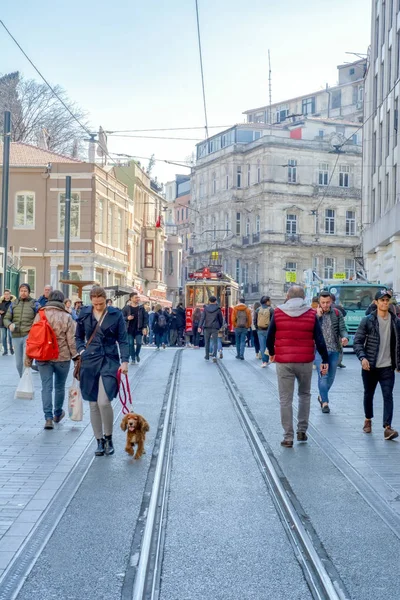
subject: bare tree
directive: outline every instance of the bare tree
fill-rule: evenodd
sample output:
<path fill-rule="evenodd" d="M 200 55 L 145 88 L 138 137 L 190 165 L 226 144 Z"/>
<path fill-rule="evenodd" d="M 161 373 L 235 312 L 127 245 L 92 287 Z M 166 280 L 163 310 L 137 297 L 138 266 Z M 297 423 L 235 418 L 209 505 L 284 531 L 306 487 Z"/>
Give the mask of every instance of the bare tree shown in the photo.
<path fill-rule="evenodd" d="M 69 108 L 76 119 L 67 111 L 46 84 L 41 84 L 34 80 L 25 79 L 16 72 L 0 77 L 0 115 L 6 110 L 10 110 L 12 117 L 12 141 L 19 141 L 39 145 L 53 151 L 74 156 L 79 155 L 82 148 L 83 138 L 88 136 L 76 118 L 87 128 L 89 128 L 84 111 L 75 104 L 70 101 L 65 91 L 59 86 L 53 86 L 56 92 Z M 0 130 L 2 130 L 2 121 L 0 117 Z"/>

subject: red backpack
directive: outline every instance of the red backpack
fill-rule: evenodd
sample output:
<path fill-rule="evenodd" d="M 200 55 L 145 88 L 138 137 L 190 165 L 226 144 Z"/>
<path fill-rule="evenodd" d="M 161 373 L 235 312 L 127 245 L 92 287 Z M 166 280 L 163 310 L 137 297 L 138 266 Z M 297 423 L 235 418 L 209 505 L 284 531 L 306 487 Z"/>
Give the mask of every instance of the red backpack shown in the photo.
<path fill-rule="evenodd" d="M 42 307 L 39 311 L 40 319 L 38 322 L 34 323 L 29 333 L 26 345 L 26 353 L 27 357 L 41 361 L 49 361 L 57 359 L 59 356 L 59 349 L 56 335 L 49 323 L 45 314 L 45 311 Z"/>

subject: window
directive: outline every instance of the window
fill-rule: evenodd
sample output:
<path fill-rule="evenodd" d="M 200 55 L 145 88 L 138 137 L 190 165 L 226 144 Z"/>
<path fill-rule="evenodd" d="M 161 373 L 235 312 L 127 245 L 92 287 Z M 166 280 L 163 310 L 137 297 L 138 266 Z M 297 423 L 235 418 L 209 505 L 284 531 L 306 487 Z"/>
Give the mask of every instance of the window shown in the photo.
<path fill-rule="evenodd" d="M 324 261 L 324 278 L 327 279 L 331 279 L 333 278 L 334 270 L 334 258 L 325 258 Z"/>
<path fill-rule="evenodd" d="M 297 232 L 297 215 L 291 214 L 287 214 L 286 219 L 286 233 L 290 235 L 295 235 Z"/>
<path fill-rule="evenodd" d="M 352 279 L 355 275 L 355 260 L 346 258 L 345 261 L 345 269 L 346 279 Z"/>
<path fill-rule="evenodd" d="M 188 219 L 188 212 L 189 208 L 187 206 L 186 208 L 186 219 Z"/>
<path fill-rule="evenodd" d="M 213 240 L 217 239 L 216 238 L 216 219 L 214 215 L 212 218 L 211 225 L 212 223 L 212 232 Z"/>
<path fill-rule="evenodd" d="M 337 90 L 334 90 L 332 93 L 332 109 L 337 109 L 341 107 L 341 89 Z"/>
<path fill-rule="evenodd" d="M 236 282 L 239 283 L 240 281 L 240 259 L 236 259 Z"/>
<path fill-rule="evenodd" d="M 297 179 L 297 161 L 292 159 L 291 158 L 288 162 L 288 183 L 296 183 Z"/>
<path fill-rule="evenodd" d="M 319 260 L 317 256 L 313 256 L 312 263 L 312 270 L 318 274 L 318 272 Z"/>
<path fill-rule="evenodd" d="M 217 180 L 215 171 L 212 175 L 212 191 L 213 195 L 215 195 L 217 190 Z"/>
<path fill-rule="evenodd" d="M 172 275 L 174 271 L 173 264 L 173 252 L 171 251 L 167 251 L 167 273 L 168 275 Z"/>
<path fill-rule="evenodd" d="M 249 163 L 247 166 L 247 186 L 250 187 L 251 183 L 251 166 Z"/>
<path fill-rule="evenodd" d="M 260 234 L 260 215 L 256 215 L 255 227 L 256 233 L 256 234 Z"/>
<path fill-rule="evenodd" d="M 34 229 L 35 225 L 35 194 L 32 192 L 19 192 L 16 194 L 15 211 L 15 217 L 14 221 L 16 227 L 21 228 L 25 228 Z"/>
<path fill-rule="evenodd" d="M 349 186 L 349 179 L 350 167 L 346 165 L 340 165 L 339 176 L 339 186 L 342 187 L 348 188 Z"/>
<path fill-rule="evenodd" d="M 236 213 L 236 235 L 240 235 L 241 233 L 241 213 L 237 212 L 239 213 Z"/>
<path fill-rule="evenodd" d="M 145 240 L 145 268 L 153 268 L 154 243 L 154 240 Z"/>
<path fill-rule="evenodd" d="M 113 237 L 114 232 L 113 211 L 113 206 L 109 203 L 108 210 L 108 245 L 113 246 L 113 242 L 114 236 Z"/>
<path fill-rule="evenodd" d="M 261 181 L 261 168 L 260 161 L 257 161 L 257 183 L 259 184 Z"/>
<path fill-rule="evenodd" d="M 393 204 L 396 204 L 397 202 L 397 165 L 394 165 L 393 170 L 393 179 L 392 183 L 393 189 Z"/>
<path fill-rule="evenodd" d="M 250 218 L 248 217 L 246 221 L 246 236 L 250 236 Z"/>
<path fill-rule="evenodd" d="M 35 290 L 36 286 L 36 269 L 32 267 L 28 267 L 24 269 L 26 272 L 25 278 L 25 282 L 28 283 L 31 289 L 31 295 L 34 299 L 36 296 Z"/>
<path fill-rule="evenodd" d="M 324 130 L 319 130 L 318 133 L 318 137 L 321 139 L 325 138 L 324 137 Z"/>
<path fill-rule="evenodd" d="M 101 198 L 98 201 L 98 234 L 99 240 L 103 242 L 104 226 L 104 202 Z"/>
<path fill-rule="evenodd" d="M 393 126 L 394 130 L 396 133 L 397 135 L 398 129 L 398 96 L 395 100 L 394 109 L 394 121 Z M 395 138 L 393 145 L 395 148 L 397 144 L 397 139 L 395 135 L 396 140 Z"/>
<path fill-rule="evenodd" d="M 331 209 L 326 209 L 325 212 L 325 233 L 331 235 L 335 234 L 335 210 Z"/>
<path fill-rule="evenodd" d="M 257 284 L 259 283 L 259 263 L 255 263 L 254 268 L 254 283 Z"/>
<path fill-rule="evenodd" d="M 230 227 L 229 214 L 226 214 L 225 217 L 225 227 L 226 233 L 228 233 L 230 229 Z"/>
<path fill-rule="evenodd" d="M 118 220 L 117 225 L 117 248 L 122 249 L 123 247 L 123 217 L 122 210 L 118 210 L 117 216 Z"/>
<path fill-rule="evenodd" d="M 236 186 L 237 188 L 241 188 L 242 182 L 242 171 L 241 166 L 237 166 L 236 173 Z"/>
<path fill-rule="evenodd" d="M 204 182 L 203 177 L 201 177 L 199 183 L 199 198 L 203 198 L 204 196 Z"/>
<path fill-rule="evenodd" d="M 70 232 L 71 238 L 79 238 L 80 232 L 80 193 L 71 193 L 70 218 Z M 65 213 L 65 193 L 61 193 L 59 197 L 59 237 L 64 237 Z"/>
<path fill-rule="evenodd" d="M 229 175 L 227 172 L 226 177 L 226 190 L 230 189 L 229 188 Z"/>
<path fill-rule="evenodd" d="M 290 262 L 286 262 L 286 264 L 285 268 L 286 272 L 294 272 L 294 274 L 297 270 L 297 263 L 292 261 L 288 261 Z"/>
<path fill-rule="evenodd" d="M 285 108 L 286 109 L 281 109 L 277 110 L 276 115 L 276 123 L 280 123 L 284 121 L 285 121 L 289 114 L 289 110 Z"/>
<path fill-rule="evenodd" d="M 311 97 L 302 100 L 302 113 L 303 115 L 314 114 L 315 112 L 315 97 Z"/>
<path fill-rule="evenodd" d="M 327 163 L 321 163 L 319 166 L 318 184 L 321 186 L 327 186 L 329 181 L 329 174 L 328 169 L 329 167 Z"/>
<path fill-rule="evenodd" d="M 390 110 L 388 111 L 387 112 L 386 131 L 386 157 L 388 157 L 390 152 L 390 148 L 391 128 L 390 129 L 391 122 L 391 114 Z"/>
<path fill-rule="evenodd" d="M 247 263 L 243 266 L 242 271 L 242 283 L 244 284 L 248 284 L 248 271 L 249 273 L 248 263 Z"/>
<path fill-rule="evenodd" d="M 355 71 L 355 70 L 354 68 L 350 68 L 349 70 L 349 74 L 350 76 L 354 75 Z"/>
<path fill-rule="evenodd" d="M 355 235 L 356 225 L 355 215 L 355 211 L 346 211 L 346 235 L 350 236 Z"/>

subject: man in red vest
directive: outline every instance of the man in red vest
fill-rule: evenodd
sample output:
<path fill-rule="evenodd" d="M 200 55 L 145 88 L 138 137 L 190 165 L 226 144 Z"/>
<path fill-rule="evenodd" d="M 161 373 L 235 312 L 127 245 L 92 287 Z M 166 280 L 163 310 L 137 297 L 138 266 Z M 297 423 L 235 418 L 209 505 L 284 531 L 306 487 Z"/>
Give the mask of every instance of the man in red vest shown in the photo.
<path fill-rule="evenodd" d="M 289 288 L 286 302 L 276 308 L 268 330 L 267 339 L 267 345 L 271 362 L 276 362 L 281 415 L 281 421 L 284 431 L 284 438 L 280 445 L 292 449 L 294 436 L 293 421 L 293 397 L 295 380 L 297 380 L 299 401 L 298 410 L 297 440 L 301 442 L 307 441 L 307 432 L 310 408 L 312 368 L 315 357 L 315 345 L 322 358 L 320 369 L 322 377 L 328 373 L 328 354 L 322 331 L 317 318 L 316 311 L 306 304 L 304 289 L 300 286 L 295 285 Z"/>

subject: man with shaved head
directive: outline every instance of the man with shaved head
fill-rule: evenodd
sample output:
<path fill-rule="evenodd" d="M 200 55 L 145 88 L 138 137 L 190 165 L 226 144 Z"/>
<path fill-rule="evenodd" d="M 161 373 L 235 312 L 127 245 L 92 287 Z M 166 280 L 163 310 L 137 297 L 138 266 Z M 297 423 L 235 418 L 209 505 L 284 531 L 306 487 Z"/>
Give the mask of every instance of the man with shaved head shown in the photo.
<path fill-rule="evenodd" d="M 328 354 L 321 328 L 318 321 L 316 311 L 306 304 L 304 290 L 301 286 L 293 285 L 288 290 L 286 302 L 276 308 L 268 330 L 267 339 L 267 345 L 271 362 L 276 362 L 280 403 L 281 421 L 284 432 L 284 438 L 280 445 L 287 448 L 292 448 L 294 439 L 293 418 L 293 404 L 294 384 L 297 379 L 299 401 L 298 410 L 297 441 L 306 443 L 310 408 L 312 370 L 315 357 L 315 345 L 322 358 L 320 369 L 322 377 L 328 373 Z"/>

